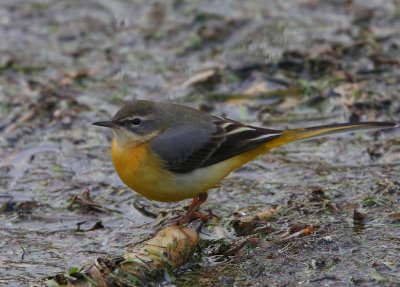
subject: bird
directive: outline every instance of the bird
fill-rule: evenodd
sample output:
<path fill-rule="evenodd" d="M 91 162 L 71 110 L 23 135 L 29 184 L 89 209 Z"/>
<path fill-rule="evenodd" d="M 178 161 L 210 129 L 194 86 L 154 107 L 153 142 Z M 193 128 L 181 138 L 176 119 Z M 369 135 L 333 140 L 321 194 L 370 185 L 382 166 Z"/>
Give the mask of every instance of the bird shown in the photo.
<path fill-rule="evenodd" d="M 134 191 L 151 200 L 163 202 L 175 202 L 187 199 L 193 199 L 187 211 L 176 223 L 181 224 L 187 223 L 196 218 L 207 219 L 209 215 L 196 212 L 207 199 L 208 191 L 218 185 L 220 181 L 233 171 L 250 161 L 274 148 L 296 141 L 321 137 L 345 132 L 396 127 L 394 122 L 364 122 L 333 124 L 282 130 L 253 126 L 223 117 L 215 116 L 187 106 L 168 102 L 159 102 L 144 100 L 133 100 L 120 108 L 111 120 L 94 122 L 93 125 L 111 128 L 113 133 L 113 139 L 111 145 L 111 156 L 116 171 L 121 180 Z"/>

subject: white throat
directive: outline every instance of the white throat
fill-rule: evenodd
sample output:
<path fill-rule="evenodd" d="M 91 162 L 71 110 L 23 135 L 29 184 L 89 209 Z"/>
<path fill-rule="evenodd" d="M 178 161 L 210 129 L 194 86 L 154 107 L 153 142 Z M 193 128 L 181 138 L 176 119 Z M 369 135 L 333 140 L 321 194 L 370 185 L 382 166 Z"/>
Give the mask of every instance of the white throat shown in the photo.
<path fill-rule="evenodd" d="M 159 134 L 157 131 L 149 134 L 141 136 L 123 129 L 114 128 L 113 131 L 115 140 L 119 147 L 124 148 L 131 147 L 135 147 L 148 141 L 152 138 Z"/>

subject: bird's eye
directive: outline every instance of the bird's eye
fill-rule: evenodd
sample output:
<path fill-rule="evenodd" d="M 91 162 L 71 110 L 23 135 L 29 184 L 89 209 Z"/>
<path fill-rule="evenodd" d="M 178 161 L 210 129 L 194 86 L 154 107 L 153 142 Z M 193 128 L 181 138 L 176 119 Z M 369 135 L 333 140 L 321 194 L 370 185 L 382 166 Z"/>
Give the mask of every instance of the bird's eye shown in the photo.
<path fill-rule="evenodd" d="M 131 120 L 131 122 L 132 124 L 137 126 L 141 124 L 142 122 L 143 121 L 139 118 L 135 118 Z"/>

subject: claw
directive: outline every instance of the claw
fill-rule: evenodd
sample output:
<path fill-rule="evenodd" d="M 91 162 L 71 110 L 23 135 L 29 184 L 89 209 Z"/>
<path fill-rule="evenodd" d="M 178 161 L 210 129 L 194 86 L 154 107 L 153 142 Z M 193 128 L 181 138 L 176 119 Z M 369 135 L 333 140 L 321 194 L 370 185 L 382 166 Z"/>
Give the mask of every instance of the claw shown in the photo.
<path fill-rule="evenodd" d="M 183 216 L 177 221 L 177 224 L 180 225 L 187 223 L 189 223 L 197 219 L 201 219 L 203 221 L 207 221 L 214 217 L 218 217 L 211 213 L 206 214 L 198 212 L 192 212 L 191 214 L 187 213 Z"/>
<path fill-rule="evenodd" d="M 207 198 L 208 194 L 206 193 L 200 193 L 197 197 L 193 198 L 192 202 L 186 214 L 177 220 L 176 224 L 181 225 L 186 223 L 190 223 L 192 221 L 196 219 L 201 219 L 205 221 L 210 219 L 210 218 L 214 216 L 211 212 L 211 214 L 204 214 L 197 212 L 197 211 L 201 204 L 205 202 Z"/>

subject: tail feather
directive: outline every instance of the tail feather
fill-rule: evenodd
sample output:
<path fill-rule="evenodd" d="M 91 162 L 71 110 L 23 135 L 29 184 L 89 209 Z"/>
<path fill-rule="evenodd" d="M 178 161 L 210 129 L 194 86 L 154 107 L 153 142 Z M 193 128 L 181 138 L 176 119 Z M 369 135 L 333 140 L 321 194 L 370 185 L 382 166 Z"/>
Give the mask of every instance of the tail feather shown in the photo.
<path fill-rule="evenodd" d="M 318 126 L 305 128 L 301 128 L 291 129 L 283 131 L 282 135 L 268 143 L 269 148 L 275 147 L 291 142 L 296 141 L 316 138 L 342 133 L 376 129 L 391 128 L 398 126 L 394 123 L 390 122 L 362 122 L 358 123 L 353 123 L 335 124 Z"/>

